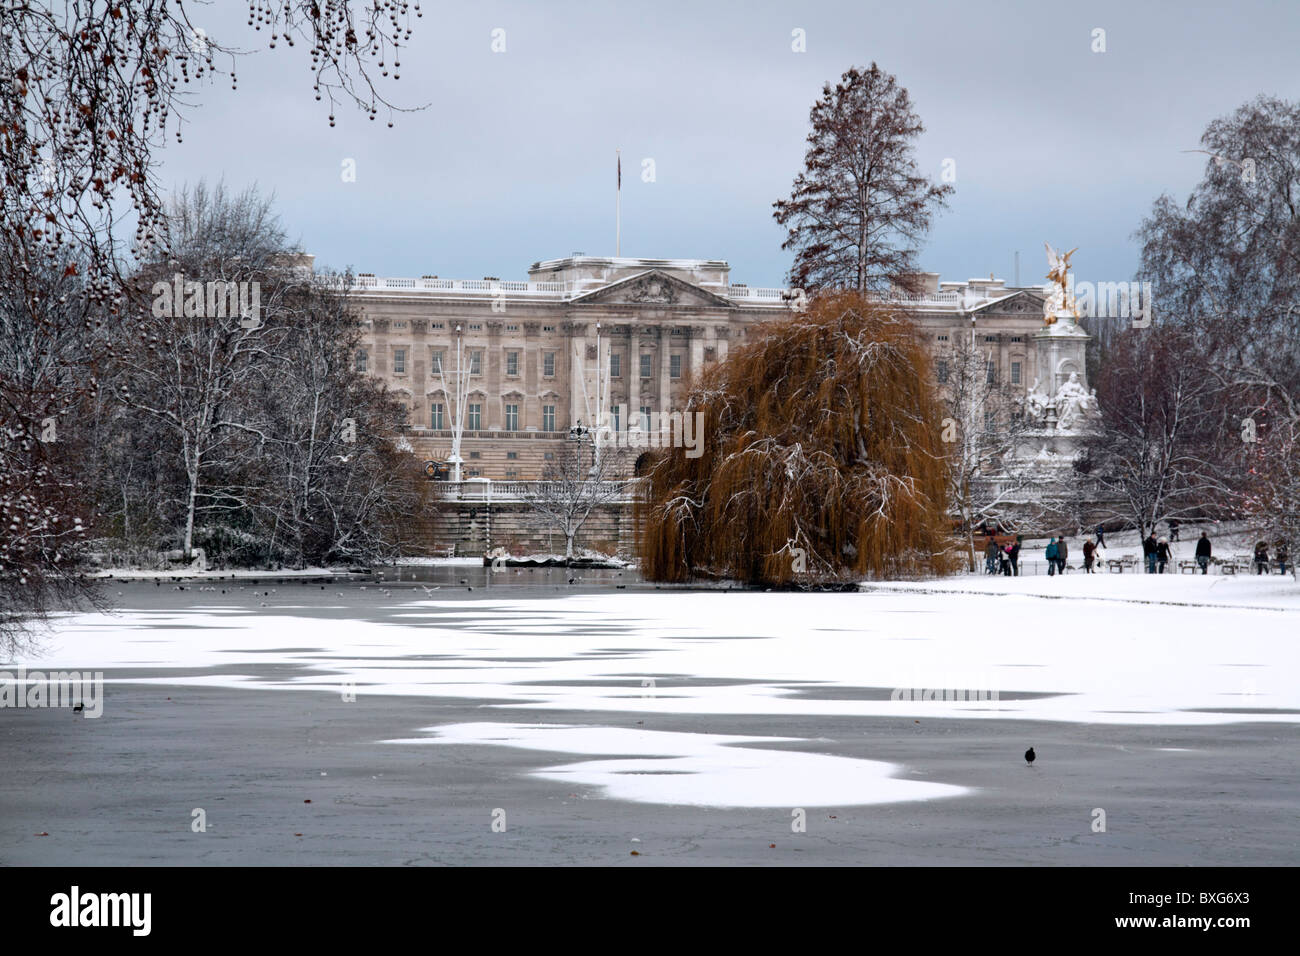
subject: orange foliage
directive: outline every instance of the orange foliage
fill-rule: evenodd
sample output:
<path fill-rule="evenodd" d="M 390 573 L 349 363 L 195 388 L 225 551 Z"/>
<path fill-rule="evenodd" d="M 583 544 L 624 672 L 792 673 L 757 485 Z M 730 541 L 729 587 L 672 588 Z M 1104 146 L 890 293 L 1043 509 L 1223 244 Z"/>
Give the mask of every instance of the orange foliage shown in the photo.
<path fill-rule="evenodd" d="M 954 569 L 940 409 L 931 381 L 930 361 L 912 326 L 898 314 L 853 292 L 816 298 L 808 312 L 762 326 L 753 341 L 731 351 L 726 361 L 709 368 L 691 388 L 685 413 L 703 412 L 702 454 L 690 459 L 682 447 L 661 451 L 648 471 L 636 506 L 642 573 L 651 580 L 682 582 L 698 576 L 724 577 L 756 584 L 816 587 L 865 577 L 888 578 L 947 573 Z"/>

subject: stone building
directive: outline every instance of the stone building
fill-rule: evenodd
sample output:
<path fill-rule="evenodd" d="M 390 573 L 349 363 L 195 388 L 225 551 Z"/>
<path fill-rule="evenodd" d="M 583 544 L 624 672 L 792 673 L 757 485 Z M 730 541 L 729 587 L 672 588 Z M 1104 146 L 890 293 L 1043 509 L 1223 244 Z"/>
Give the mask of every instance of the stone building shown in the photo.
<path fill-rule="evenodd" d="M 354 289 L 368 328 L 357 366 L 387 382 L 409 409 L 409 442 L 421 458 L 445 460 L 451 450 L 451 416 L 458 341 L 469 382 L 462 445 L 464 476 L 500 480 L 536 478 L 566 440 L 570 426 L 599 418 L 612 429 L 625 430 L 653 414 L 681 410 L 685 380 L 710 363 L 724 359 L 731 344 L 743 342 L 756 324 L 787 313 L 794 301 L 784 289 L 754 288 L 732 282 L 726 261 L 574 256 L 534 263 L 526 280 L 357 277 Z M 1054 391 L 1056 370 L 1040 370 L 1032 335 L 1043 326 L 1043 287 L 1008 288 L 997 278 L 942 283 L 937 273 L 925 273 L 923 290 L 903 297 L 924 337 L 936 351 L 936 376 L 944 378 L 943 345 L 962 335 L 987 352 L 992 375 L 1026 388 L 1037 379 Z M 608 393 L 598 404 L 597 367 L 606 372 Z"/>

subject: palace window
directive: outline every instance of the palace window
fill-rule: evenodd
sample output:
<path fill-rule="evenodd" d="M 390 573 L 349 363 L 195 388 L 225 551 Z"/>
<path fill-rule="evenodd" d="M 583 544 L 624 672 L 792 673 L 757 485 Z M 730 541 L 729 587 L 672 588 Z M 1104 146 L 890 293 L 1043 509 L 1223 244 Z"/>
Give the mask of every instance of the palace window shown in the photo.
<path fill-rule="evenodd" d="M 364 349 L 359 349 L 356 354 L 356 371 L 360 373 L 367 373 L 368 363 L 368 352 Z"/>
<path fill-rule="evenodd" d="M 652 409 L 651 406 L 640 406 L 640 428 L 644 431 L 650 431 L 650 417 Z"/>
<path fill-rule="evenodd" d="M 404 329 L 408 328 L 408 322 L 404 320 L 393 321 L 393 329 Z"/>
<path fill-rule="evenodd" d="M 518 359 L 519 353 L 516 351 L 508 351 L 506 354 L 506 375 L 511 376 L 517 376 L 519 363 Z"/>
<path fill-rule="evenodd" d="M 553 377 L 555 374 L 555 352 L 547 352 L 543 354 L 543 375 L 547 377 Z"/>
<path fill-rule="evenodd" d="M 1021 362 L 1011 362 L 1011 380 L 1012 384 L 1021 384 Z"/>
<path fill-rule="evenodd" d="M 508 324 L 504 327 L 506 332 L 518 332 L 520 327 L 516 324 Z"/>
<path fill-rule="evenodd" d="M 505 427 L 507 431 L 518 431 L 519 409 L 519 404 L 505 404 Z"/>
<path fill-rule="evenodd" d="M 471 323 L 468 328 L 472 331 L 482 331 L 482 323 Z"/>
<path fill-rule="evenodd" d="M 406 370 L 405 366 L 406 356 L 406 349 L 394 349 L 393 356 L 393 370 L 394 374 L 404 374 Z"/>
<path fill-rule="evenodd" d="M 481 452 L 477 451 L 471 451 L 469 454 L 470 459 L 477 459 L 481 458 Z"/>
<path fill-rule="evenodd" d="M 543 325 L 542 330 L 544 332 L 554 332 L 556 327 L 552 325 Z"/>
<path fill-rule="evenodd" d="M 556 420 L 556 406 L 552 404 L 542 406 L 542 430 L 548 432 L 552 432 L 556 430 L 555 424 Z"/>
<path fill-rule="evenodd" d="M 518 470 L 507 469 L 505 474 L 506 480 L 517 480 L 519 476 Z"/>
<path fill-rule="evenodd" d="M 470 354 L 470 373 L 473 375 L 479 375 L 482 371 L 482 351 L 472 351 Z"/>
<path fill-rule="evenodd" d="M 640 371 L 640 377 L 645 378 L 650 378 L 652 374 L 652 355 L 648 354 L 641 354 L 639 357 Z"/>
<path fill-rule="evenodd" d="M 544 461 L 554 461 L 554 453 L 550 452 L 546 452 L 544 455 Z"/>
<path fill-rule="evenodd" d="M 436 430 L 444 430 L 444 407 L 442 403 L 431 403 L 430 428 Z"/>
<path fill-rule="evenodd" d="M 997 335 L 985 335 L 984 338 L 984 342 L 989 343 L 997 343 Z"/>
<path fill-rule="evenodd" d="M 515 451 L 507 451 L 506 456 L 507 460 L 518 460 L 518 453 Z"/>
<path fill-rule="evenodd" d="M 986 383 L 991 384 L 996 382 L 996 363 L 992 360 L 988 360 L 986 363 Z"/>
<path fill-rule="evenodd" d="M 1023 336 L 1014 336 L 1009 340 L 1013 343 L 1023 343 Z"/>
<path fill-rule="evenodd" d="M 946 334 L 941 334 L 937 336 L 937 340 L 941 342 L 946 342 L 949 340 L 949 336 Z"/>
<path fill-rule="evenodd" d="M 442 351 L 434 351 L 431 353 L 430 366 L 431 373 L 438 374 L 442 372 Z"/>
<path fill-rule="evenodd" d="M 615 378 L 621 377 L 621 354 L 612 352 L 610 354 L 610 377 Z"/>
<path fill-rule="evenodd" d="M 936 368 L 937 379 L 939 383 L 947 383 L 949 376 L 948 362 L 945 360 L 938 360 Z"/>
<path fill-rule="evenodd" d="M 472 431 L 476 431 L 481 430 L 481 421 L 482 405 L 478 403 L 472 403 L 468 405 L 467 428 Z"/>
<path fill-rule="evenodd" d="M 674 354 L 670 356 L 670 378 L 677 379 L 681 378 L 682 359 L 682 355 L 678 354 Z"/>
<path fill-rule="evenodd" d="M 621 430 L 620 415 L 620 407 L 616 405 L 610 408 L 612 430 L 616 432 Z"/>

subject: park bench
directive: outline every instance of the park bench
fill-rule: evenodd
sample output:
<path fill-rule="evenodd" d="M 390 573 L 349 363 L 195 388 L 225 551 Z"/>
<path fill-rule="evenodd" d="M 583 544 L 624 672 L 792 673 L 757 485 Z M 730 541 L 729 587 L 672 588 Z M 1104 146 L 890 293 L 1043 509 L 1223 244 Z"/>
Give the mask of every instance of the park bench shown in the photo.
<path fill-rule="evenodd" d="M 1183 560 L 1178 563 L 1179 573 L 1195 573 L 1199 570 L 1199 566 L 1195 560 Z"/>
<path fill-rule="evenodd" d="M 1123 560 L 1118 558 L 1114 558 L 1110 559 L 1107 559 L 1106 564 L 1109 572 L 1114 573 L 1123 573 L 1125 568 L 1125 564 Z"/>

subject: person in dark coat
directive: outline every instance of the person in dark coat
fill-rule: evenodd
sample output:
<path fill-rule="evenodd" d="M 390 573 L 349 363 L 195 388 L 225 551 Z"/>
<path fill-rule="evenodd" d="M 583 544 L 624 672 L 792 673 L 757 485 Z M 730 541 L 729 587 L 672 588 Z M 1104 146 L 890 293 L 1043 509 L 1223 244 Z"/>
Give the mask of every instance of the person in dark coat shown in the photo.
<path fill-rule="evenodd" d="M 1106 547 L 1104 540 L 1104 526 L 1099 523 L 1096 529 L 1097 543 L 1097 547 L 1102 548 Z"/>
<path fill-rule="evenodd" d="M 1091 538 L 1087 538 L 1083 546 L 1084 567 L 1085 573 L 1093 573 L 1093 567 L 1095 556 L 1096 545 Z"/>
<path fill-rule="evenodd" d="M 1010 555 L 1013 576 L 1019 576 L 1018 560 L 1022 545 L 1023 535 L 1017 535 L 1014 543 L 1011 548 Z"/>
<path fill-rule="evenodd" d="M 1058 574 L 1064 574 L 1065 572 L 1068 555 L 1068 546 L 1065 538 L 1061 537 L 1058 542 L 1057 552 Z"/>
<path fill-rule="evenodd" d="M 1002 575 L 1008 576 L 1012 576 L 1011 561 L 1011 552 L 1012 546 L 1008 543 L 999 550 L 1000 571 Z"/>
<path fill-rule="evenodd" d="M 985 550 L 986 566 L 986 573 L 991 574 L 996 573 L 996 564 L 998 556 L 998 547 L 994 538 L 990 535 L 987 541 Z"/>
<path fill-rule="evenodd" d="M 1158 566 L 1158 573 L 1162 574 L 1165 573 L 1165 568 L 1171 558 L 1171 551 L 1168 539 L 1162 537 L 1157 546 L 1156 555 Z"/>
<path fill-rule="evenodd" d="M 1280 574 L 1286 575 L 1287 571 L 1287 565 L 1289 557 L 1287 545 L 1283 542 L 1278 543 L 1275 556 L 1280 568 Z"/>
<path fill-rule="evenodd" d="M 1212 548 L 1210 540 L 1207 533 L 1203 531 L 1198 541 L 1195 554 L 1197 562 L 1201 569 L 1203 575 L 1208 574 L 1208 565 L 1212 552 Z"/>
<path fill-rule="evenodd" d="M 1156 569 L 1156 555 L 1158 543 L 1153 530 L 1147 537 L 1143 539 L 1142 545 L 1146 566 L 1146 573 L 1155 573 Z"/>
<path fill-rule="evenodd" d="M 1260 541 L 1255 545 L 1254 556 L 1254 560 L 1256 567 L 1257 574 L 1266 574 L 1270 573 L 1268 549 L 1266 542 Z"/>
<path fill-rule="evenodd" d="M 1171 519 L 1168 521 L 1169 531 L 1169 538 L 1170 542 L 1179 540 L 1178 535 L 1180 526 L 1180 522 L 1176 519 Z"/>
<path fill-rule="evenodd" d="M 1045 550 L 1045 557 L 1048 564 L 1048 576 L 1054 576 L 1057 566 L 1058 550 L 1057 539 L 1053 536 Z"/>

